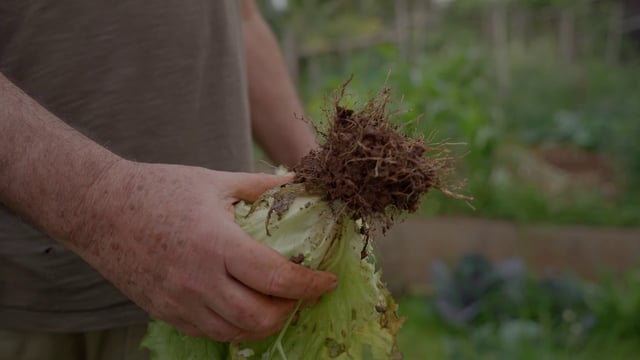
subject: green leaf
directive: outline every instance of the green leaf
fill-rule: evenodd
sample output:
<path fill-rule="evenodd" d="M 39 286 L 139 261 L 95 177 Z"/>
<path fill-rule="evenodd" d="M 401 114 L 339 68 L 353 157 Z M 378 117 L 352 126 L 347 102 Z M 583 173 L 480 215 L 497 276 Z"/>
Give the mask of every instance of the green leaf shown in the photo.
<path fill-rule="evenodd" d="M 188 336 L 182 333 L 170 325 L 158 320 L 154 320 L 148 327 L 147 333 L 142 342 L 141 346 L 150 350 L 152 360 L 222 360 L 227 358 L 228 350 L 228 344 L 213 341 L 208 339 L 194 338 Z"/>

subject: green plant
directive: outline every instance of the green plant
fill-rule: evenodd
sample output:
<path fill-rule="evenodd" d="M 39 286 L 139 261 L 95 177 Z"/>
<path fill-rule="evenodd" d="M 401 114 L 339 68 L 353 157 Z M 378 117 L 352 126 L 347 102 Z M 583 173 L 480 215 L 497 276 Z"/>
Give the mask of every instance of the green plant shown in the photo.
<path fill-rule="evenodd" d="M 438 269 L 440 279 L 434 282 L 436 294 L 425 297 L 416 296 L 400 299 L 399 314 L 409 317 L 399 335 L 399 342 L 405 351 L 407 358 L 415 359 L 426 358 L 434 353 L 433 358 L 444 359 L 554 359 L 563 360 L 575 359 L 594 360 L 605 359 L 623 360 L 635 358 L 640 351 L 640 331 L 638 317 L 640 313 L 640 268 L 631 269 L 616 277 L 606 277 L 596 283 L 590 283 L 566 276 L 538 279 L 525 272 L 523 263 L 513 260 L 493 266 L 475 255 L 463 259 L 452 268 L 448 275 Z M 447 315 L 443 316 L 439 303 L 444 299 L 459 309 L 461 290 L 480 304 L 478 313 L 462 325 L 458 321 L 453 325 Z M 495 280 L 500 272 L 510 274 L 511 280 L 501 283 Z M 507 287 L 508 282 L 518 278 L 522 279 Z M 474 284 L 469 282 L 475 279 L 480 281 Z"/>
<path fill-rule="evenodd" d="M 608 276 L 603 279 L 600 286 L 597 291 L 589 300 L 590 305 L 597 318 L 598 324 L 597 329 L 601 334 L 615 338 L 635 340 L 640 342 L 640 267 L 619 276 Z"/>

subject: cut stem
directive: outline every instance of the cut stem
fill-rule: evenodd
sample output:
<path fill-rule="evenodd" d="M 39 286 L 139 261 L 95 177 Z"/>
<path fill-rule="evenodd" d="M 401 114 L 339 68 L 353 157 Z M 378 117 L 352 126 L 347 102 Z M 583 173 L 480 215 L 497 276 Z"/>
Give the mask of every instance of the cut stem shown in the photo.
<path fill-rule="evenodd" d="M 282 346 L 282 340 L 295 315 L 298 311 L 302 303 L 302 299 L 299 299 L 293 311 L 289 316 L 282 330 L 280 331 L 276 340 L 272 345 L 272 347 L 269 351 L 269 355 L 268 359 L 271 360 L 274 350 L 277 350 L 283 360 L 288 360 L 286 355 Z"/>

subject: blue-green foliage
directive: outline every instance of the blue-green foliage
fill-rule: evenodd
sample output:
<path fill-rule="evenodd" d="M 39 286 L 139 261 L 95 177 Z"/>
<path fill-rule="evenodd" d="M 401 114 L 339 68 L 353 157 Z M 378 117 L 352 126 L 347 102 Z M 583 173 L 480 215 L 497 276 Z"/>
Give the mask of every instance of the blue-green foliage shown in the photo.
<path fill-rule="evenodd" d="M 400 346 L 407 358 L 423 358 L 428 355 L 441 359 L 635 359 L 640 350 L 640 268 L 631 269 L 621 276 L 604 278 L 596 282 L 587 282 L 570 276 L 560 275 L 539 279 L 528 273 L 522 262 L 515 260 L 493 265 L 476 255 L 464 258 L 451 266 L 440 263 L 433 272 L 434 295 L 424 298 L 414 297 L 400 301 L 400 314 L 409 317 L 399 337 Z M 465 318 L 459 314 L 473 314 Z M 467 311 L 472 306 L 475 312 Z"/>
<path fill-rule="evenodd" d="M 590 305 L 594 312 L 598 318 L 598 325 L 597 330 L 604 336 L 608 336 L 614 338 L 631 339 L 640 342 L 640 267 L 624 274 L 620 277 L 609 276 L 602 281 L 600 286 L 595 294 L 590 300 Z"/>

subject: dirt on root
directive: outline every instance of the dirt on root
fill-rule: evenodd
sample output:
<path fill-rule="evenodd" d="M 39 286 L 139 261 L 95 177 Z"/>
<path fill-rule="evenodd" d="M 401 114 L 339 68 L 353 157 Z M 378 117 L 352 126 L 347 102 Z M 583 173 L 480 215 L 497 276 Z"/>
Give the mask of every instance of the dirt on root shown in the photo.
<path fill-rule="evenodd" d="M 296 183 L 303 183 L 307 192 L 322 195 L 327 201 L 339 201 L 344 204 L 349 216 L 355 219 L 363 219 L 368 224 L 382 225 L 382 230 L 386 231 L 394 222 L 395 215 L 402 212 L 413 212 L 418 209 L 421 197 L 433 188 L 460 199 L 471 200 L 469 197 L 457 194 L 448 188 L 447 179 L 452 171 L 454 158 L 449 152 L 445 143 L 432 143 L 421 137 L 412 137 L 405 132 L 402 126 L 392 121 L 397 114 L 389 109 L 391 101 L 389 88 L 384 88 L 359 109 L 348 109 L 341 106 L 348 80 L 336 94 L 328 132 L 319 134 L 325 139 L 320 148 L 307 154 L 294 169 Z"/>

